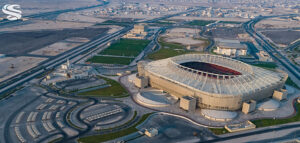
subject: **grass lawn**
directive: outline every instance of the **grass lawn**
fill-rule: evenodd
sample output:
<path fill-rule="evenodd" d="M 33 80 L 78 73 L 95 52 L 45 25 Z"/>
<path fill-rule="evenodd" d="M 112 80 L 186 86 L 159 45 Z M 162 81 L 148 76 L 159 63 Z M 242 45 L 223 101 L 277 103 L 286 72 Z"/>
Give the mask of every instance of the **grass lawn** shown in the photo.
<path fill-rule="evenodd" d="M 144 114 L 138 122 L 131 127 L 128 128 L 123 130 L 112 133 L 101 135 L 89 136 L 81 138 L 78 139 L 78 142 L 81 143 L 94 143 L 103 142 L 115 139 L 121 137 L 125 136 L 138 131 L 136 128 L 136 126 L 137 126 L 146 120 L 152 113 L 147 113 L 149 114 Z"/>
<path fill-rule="evenodd" d="M 278 67 L 276 63 L 262 63 L 258 64 L 251 64 L 254 66 L 260 67 L 268 69 L 274 69 Z"/>
<path fill-rule="evenodd" d="M 101 56 L 96 56 L 92 57 L 92 58 L 88 60 L 88 62 L 95 63 L 113 64 L 129 65 L 134 59 L 134 58 L 121 57 L 117 57 Z"/>
<path fill-rule="evenodd" d="M 163 59 L 179 55 L 190 53 L 197 53 L 195 52 L 186 50 L 186 49 L 183 45 L 176 43 L 171 43 L 165 42 L 163 38 L 160 38 L 159 41 L 160 46 L 161 44 L 161 49 L 154 53 L 148 55 L 148 58 L 152 60 L 156 60 Z"/>
<path fill-rule="evenodd" d="M 118 42 L 111 44 L 112 45 L 101 52 L 100 53 L 100 54 L 105 55 L 109 55 L 126 56 L 133 56 L 135 57 L 141 53 L 146 46 L 150 43 L 150 40 L 144 40 L 126 39 L 120 39 Z"/>
<path fill-rule="evenodd" d="M 56 139 L 55 139 L 49 142 L 50 143 L 55 143 L 63 139 L 63 137 L 61 137 Z"/>
<path fill-rule="evenodd" d="M 231 24 L 240 24 L 244 22 L 234 21 L 220 21 L 220 23 Z"/>
<path fill-rule="evenodd" d="M 213 132 L 215 135 L 219 135 L 227 133 L 230 133 L 224 128 L 209 128 L 209 130 Z"/>
<path fill-rule="evenodd" d="M 189 25 L 198 26 L 205 26 L 211 23 L 214 23 L 216 21 L 212 21 L 200 20 L 193 20 L 193 21 L 189 23 Z"/>
<path fill-rule="evenodd" d="M 218 48 L 215 46 L 210 49 L 210 54 L 219 55 L 213 51 Z"/>
<path fill-rule="evenodd" d="M 176 21 L 164 20 L 160 20 L 154 23 L 156 23 L 156 24 L 169 25 L 176 23 L 174 22 Z"/>
<path fill-rule="evenodd" d="M 129 24 L 133 24 L 135 22 L 131 21 L 124 21 L 120 22 L 122 21 L 107 20 L 105 21 L 104 22 L 95 24 L 96 26 L 101 25 L 114 25 L 125 26 Z"/>
<path fill-rule="evenodd" d="M 178 50 L 163 48 L 160 49 L 160 50 L 155 53 L 148 55 L 148 58 L 152 60 L 156 60 L 163 59 L 175 56 L 180 55 L 187 53 L 186 50 Z"/>
<path fill-rule="evenodd" d="M 256 127 L 263 127 L 277 125 L 289 123 L 294 122 L 300 121 L 300 104 L 298 103 L 296 103 L 296 107 L 295 105 L 297 111 L 298 111 L 296 115 L 294 117 L 283 119 L 264 119 L 250 121 L 256 125 Z"/>
<path fill-rule="evenodd" d="M 110 97 L 117 97 L 115 98 L 121 97 L 125 97 L 129 95 L 129 94 L 117 81 L 103 77 L 100 78 L 104 79 L 107 83 L 108 84 L 112 86 L 104 88 L 103 88 L 90 91 L 79 93 L 80 96 L 87 96 Z"/>
<path fill-rule="evenodd" d="M 300 87 L 289 78 L 291 77 L 288 77 L 287 81 L 286 79 L 286 84 L 294 87 L 300 89 Z"/>

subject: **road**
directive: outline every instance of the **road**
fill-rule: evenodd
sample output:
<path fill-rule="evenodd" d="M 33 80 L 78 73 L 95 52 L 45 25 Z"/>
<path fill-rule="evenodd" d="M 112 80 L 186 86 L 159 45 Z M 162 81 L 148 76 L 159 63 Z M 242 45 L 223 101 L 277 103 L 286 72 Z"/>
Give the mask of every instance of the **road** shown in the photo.
<path fill-rule="evenodd" d="M 295 129 L 300 128 L 300 123 L 298 122 L 296 123 L 295 123 L 287 125 L 283 125 L 274 127 L 275 126 L 267 127 L 262 129 L 250 130 L 245 132 L 247 133 L 238 133 L 235 135 L 230 135 L 226 137 L 217 138 L 217 139 L 210 140 L 207 142 L 231 142 L 231 140 L 238 139 L 245 137 L 249 137 L 253 136 L 254 137 L 258 135 L 269 133 L 287 130 L 290 129 Z M 280 137 L 279 135 L 278 138 Z M 267 136 L 266 139 L 268 138 Z M 298 134 L 299 136 L 299 133 Z"/>
<path fill-rule="evenodd" d="M 300 71 L 298 67 L 291 62 L 290 61 L 289 59 L 284 56 L 272 46 L 268 40 L 264 39 L 264 36 L 263 36 L 256 31 L 254 27 L 256 23 L 264 19 L 268 18 L 277 17 L 282 17 L 280 16 L 261 16 L 247 22 L 243 24 L 244 29 L 253 37 L 256 41 L 273 59 L 277 61 L 285 67 L 290 73 L 294 75 L 294 77 L 300 80 Z"/>
<path fill-rule="evenodd" d="M 215 42 L 212 37 L 204 35 L 204 34 L 208 28 L 209 27 L 205 27 L 201 30 L 200 35 L 200 36 L 208 39 L 209 40 L 209 44 L 204 50 L 205 52 L 210 53 L 210 50 L 215 46 Z"/>
<path fill-rule="evenodd" d="M 286 48 L 285 47 L 285 51 L 291 51 L 291 52 L 296 48 L 300 47 L 300 40 L 299 40 L 295 42 L 290 45 Z"/>
<path fill-rule="evenodd" d="M 203 7 L 199 7 L 199 8 L 187 10 L 187 11 L 177 13 L 163 16 L 161 17 L 155 18 L 147 21 L 143 21 L 139 23 L 153 23 L 158 21 L 161 20 L 177 16 L 188 13 L 193 12 L 198 10 L 203 9 Z"/>

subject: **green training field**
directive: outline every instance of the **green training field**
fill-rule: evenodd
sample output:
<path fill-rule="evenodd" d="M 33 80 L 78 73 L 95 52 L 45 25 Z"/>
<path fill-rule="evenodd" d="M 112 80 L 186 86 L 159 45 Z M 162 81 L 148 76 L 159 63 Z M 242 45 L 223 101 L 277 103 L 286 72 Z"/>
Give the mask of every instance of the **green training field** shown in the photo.
<path fill-rule="evenodd" d="M 300 89 L 299 85 L 298 85 L 294 82 L 292 81 L 290 77 L 289 76 L 285 83 L 288 85 L 292 86 L 298 89 Z"/>
<path fill-rule="evenodd" d="M 270 69 L 274 69 L 278 67 L 276 63 L 261 63 L 257 64 L 252 64 L 252 65 L 263 68 Z"/>
<path fill-rule="evenodd" d="M 212 23 L 216 22 L 212 20 L 211 21 L 201 20 L 193 20 L 193 21 L 189 23 L 189 25 L 198 26 L 205 26 L 211 23 Z"/>
<path fill-rule="evenodd" d="M 221 21 L 218 23 L 231 24 L 240 24 L 244 22 L 236 21 Z"/>
<path fill-rule="evenodd" d="M 159 39 L 159 44 L 161 45 L 161 49 L 160 49 L 157 51 L 148 55 L 147 57 L 152 60 L 156 60 L 163 59 L 167 58 L 184 54 L 193 53 L 202 53 L 200 52 L 190 51 L 185 48 L 186 47 L 182 45 L 177 43 L 170 43 L 165 41 L 163 37 L 162 37 L 160 38 Z"/>
<path fill-rule="evenodd" d="M 135 59 L 133 58 L 122 57 L 118 57 L 102 56 L 96 56 L 92 57 L 92 58 L 88 60 L 88 62 L 97 63 L 112 64 L 128 65 Z"/>
<path fill-rule="evenodd" d="M 213 132 L 215 135 L 219 135 L 228 133 L 228 131 L 224 128 L 209 128 L 209 130 Z"/>
<path fill-rule="evenodd" d="M 100 53 L 100 54 L 105 55 L 109 55 L 126 56 L 133 56 L 135 57 L 141 53 L 144 49 L 150 42 L 149 40 L 144 40 L 126 39 L 120 39 L 118 42 L 114 43 L 109 47 Z"/>

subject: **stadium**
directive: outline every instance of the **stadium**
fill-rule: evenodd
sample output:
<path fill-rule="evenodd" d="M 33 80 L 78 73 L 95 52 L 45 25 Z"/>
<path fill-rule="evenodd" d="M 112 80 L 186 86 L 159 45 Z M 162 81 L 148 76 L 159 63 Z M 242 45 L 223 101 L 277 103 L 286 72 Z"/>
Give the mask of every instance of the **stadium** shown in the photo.
<path fill-rule="evenodd" d="M 151 62 L 147 62 L 143 61 L 138 63 L 138 76 L 147 79 L 147 84 L 154 88 L 160 89 L 172 95 L 180 98 L 184 96 L 190 96 L 196 98 L 196 106 L 204 109 L 225 110 L 238 110 L 242 108 L 242 104 L 251 100 L 259 101 L 272 96 L 274 91 L 282 88 L 288 76 L 285 72 L 268 70 L 250 65 L 233 59 L 217 55 L 203 54 L 186 54 L 178 56 Z"/>

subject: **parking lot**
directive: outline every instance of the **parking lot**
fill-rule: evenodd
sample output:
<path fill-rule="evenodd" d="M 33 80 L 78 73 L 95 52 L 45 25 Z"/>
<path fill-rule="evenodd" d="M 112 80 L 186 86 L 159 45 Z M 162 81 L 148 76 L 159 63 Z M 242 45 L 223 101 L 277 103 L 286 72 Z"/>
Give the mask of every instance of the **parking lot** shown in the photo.
<path fill-rule="evenodd" d="M 41 142 L 53 137 L 53 136 L 60 137 L 64 137 L 73 136 L 79 133 L 68 125 L 65 120 L 65 116 L 68 111 L 73 107 L 79 103 L 79 101 L 66 99 L 55 95 L 51 93 L 46 93 L 46 91 L 41 88 L 32 86 L 34 87 L 25 87 L 24 89 L 14 93 L 14 96 L 0 103 L 2 113 L 6 115 L 1 117 L 2 125 L 5 128 L 1 128 L 0 133 L 6 138 L 1 138 L 0 142 Z M 3 109 L 8 111 L 2 111 Z"/>

